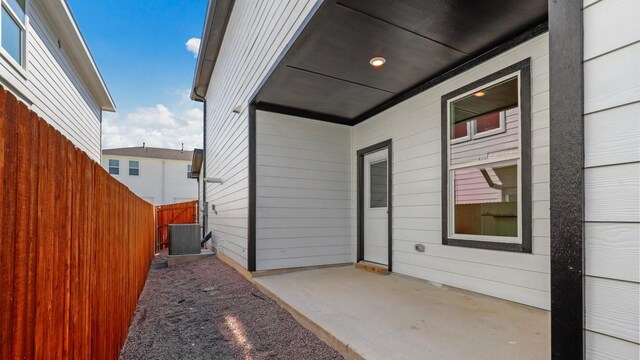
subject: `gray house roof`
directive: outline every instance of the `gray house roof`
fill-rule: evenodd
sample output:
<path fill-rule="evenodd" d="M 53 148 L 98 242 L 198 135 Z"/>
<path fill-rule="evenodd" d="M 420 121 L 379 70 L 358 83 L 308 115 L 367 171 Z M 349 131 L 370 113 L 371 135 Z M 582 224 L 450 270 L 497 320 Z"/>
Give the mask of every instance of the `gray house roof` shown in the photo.
<path fill-rule="evenodd" d="M 144 147 L 129 147 L 125 148 L 103 149 L 102 154 L 105 155 L 114 155 L 135 157 L 164 159 L 171 160 L 178 160 L 191 161 L 193 157 L 193 151 L 184 151 L 164 148 Z"/>

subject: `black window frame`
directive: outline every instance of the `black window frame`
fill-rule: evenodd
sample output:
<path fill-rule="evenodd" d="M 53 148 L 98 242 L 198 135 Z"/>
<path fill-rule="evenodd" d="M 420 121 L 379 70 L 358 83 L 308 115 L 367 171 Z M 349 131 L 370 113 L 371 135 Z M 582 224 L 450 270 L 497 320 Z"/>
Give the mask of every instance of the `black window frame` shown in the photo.
<path fill-rule="evenodd" d="M 442 245 L 524 253 L 532 253 L 532 204 L 531 159 L 531 74 L 530 65 L 532 59 L 528 58 L 523 60 L 455 90 L 442 96 L 441 101 L 441 150 L 442 158 L 441 162 L 442 194 Z M 450 175 L 448 167 L 449 159 L 448 150 L 449 144 L 448 125 L 449 127 L 448 101 L 456 97 L 504 77 L 519 72 L 520 81 L 520 129 L 521 135 L 520 147 L 521 179 L 520 183 L 521 191 L 522 212 L 522 226 L 521 243 L 509 243 L 458 239 L 449 236 L 449 193 Z"/>

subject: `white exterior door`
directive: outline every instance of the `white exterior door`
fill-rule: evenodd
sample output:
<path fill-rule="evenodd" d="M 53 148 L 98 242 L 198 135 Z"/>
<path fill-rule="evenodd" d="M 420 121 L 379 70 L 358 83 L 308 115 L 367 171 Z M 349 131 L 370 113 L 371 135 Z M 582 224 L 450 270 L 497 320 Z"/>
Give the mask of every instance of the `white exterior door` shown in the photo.
<path fill-rule="evenodd" d="M 389 202 L 388 195 L 388 149 L 387 148 L 368 154 L 364 156 L 364 227 L 364 260 L 366 261 L 388 266 L 388 206 Z"/>

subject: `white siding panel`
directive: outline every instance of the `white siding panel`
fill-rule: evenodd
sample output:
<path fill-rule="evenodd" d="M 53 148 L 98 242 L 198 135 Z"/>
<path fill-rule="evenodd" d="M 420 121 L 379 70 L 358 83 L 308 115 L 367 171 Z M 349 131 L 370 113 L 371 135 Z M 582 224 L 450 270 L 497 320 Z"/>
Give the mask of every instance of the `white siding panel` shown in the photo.
<path fill-rule="evenodd" d="M 394 214 L 393 223 L 393 268 L 395 272 L 479 292 L 546 309 L 549 309 L 549 172 L 548 129 L 549 125 L 548 64 L 548 38 L 545 34 L 407 100 L 355 126 L 353 132 L 352 171 L 355 175 L 355 154 L 357 150 L 390 138 L 393 140 L 393 171 L 394 175 L 393 198 Z M 446 246 L 442 245 L 441 203 L 440 96 L 526 58 L 531 58 L 533 106 L 532 120 L 533 174 L 535 182 L 533 191 L 534 225 L 533 254 L 519 254 Z M 355 236 L 356 181 L 352 178 L 352 217 L 354 221 L 352 231 Z M 427 245 L 425 253 L 417 253 L 413 246 L 419 243 Z M 356 249 L 354 236 L 352 252 Z"/>
<path fill-rule="evenodd" d="M 550 110 L 546 109 L 541 111 L 533 113 L 532 116 L 532 131 L 534 131 L 542 129 L 549 128 L 549 111 Z"/>
<path fill-rule="evenodd" d="M 640 161 L 640 102 L 595 113 L 585 116 L 585 137 L 584 141 L 585 151 L 585 166 L 588 167 Z"/>
<path fill-rule="evenodd" d="M 603 54 L 640 40 L 640 21 L 638 21 L 638 14 L 640 14 L 640 1 L 634 0 L 609 0 L 602 1 L 584 10 L 584 58 L 587 60 L 599 55 Z"/>
<path fill-rule="evenodd" d="M 224 39 L 207 93 L 207 137 L 206 161 L 207 177 L 218 177 L 223 179 L 223 184 L 205 184 L 208 204 L 216 206 L 217 215 L 209 209 L 209 227 L 214 233 L 214 240 L 218 244 L 219 250 L 243 266 L 247 267 L 248 169 L 248 101 L 302 23 L 304 19 L 314 7 L 316 0 L 298 1 L 237 1 L 231 14 Z M 243 110 L 237 115 L 231 111 L 239 104 Z"/>
<path fill-rule="evenodd" d="M 640 284 L 632 282 L 620 281 L 590 277 L 585 278 L 585 325 L 586 329 L 636 343 L 640 343 Z"/>
<path fill-rule="evenodd" d="M 259 261 L 260 265 L 260 269 L 274 269 L 291 268 L 302 267 L 317 266 L 329 264 L 344 264 L 352 262 L 350 255 L 346 254 L 340 255 L 322 255 L 286 258 L 268 259 L 262 259 Z"/>
<path fill-rule="evenodd" d="M 326 123 L 290 116 L 257 111 L 256 140 L 257 145 L 256 254 L 258 270 L 342 263 L 351 261 L 351 196 L 350 189 L 352 176 L 350 167 L 351 133 L 350 127 Z"/>
<path fill-rule="evenodd" d="M 632 163 L 628 164 L 585 169 L 585 219 L 588 221 L 615 221 L 640 222 L 640 163 Z"/>
<path fill-rule="evenodd" d="M 584 96 L 585 102 L 584 106 L 586 114 L 631 103 L 640 101 L 640 42 L 585 62 L 584 67 Z"/>
<path fill-rule="evenodd" d="M 585 226 L 585 271 L 587 275 L 637 282 L 640 282 L 640 223 L 587 223 Z"/>
<path fill-rule="evenodd" d="M 640 345 L 593 332 L 589 331 L 585 331 L 586 355 L 586 360 L 621 360 L 640 359 Z"/>
<path fill-rule="evenodd" d="M 394 265 L 394 272 L 425 279 L 432 282 L 438 283 L 486 294 L 492 296 L 530 305 L 544 309 L 549 307 L 549 302 L 544 298 L 548 297 L 548 291 L 542 291 L 526 287 L 522 287 L 516 292 L 513 291 L 513 285 L 485 279 L 481 277 L 476 277 L 472 274 L 465 275 L 432 269 L 419 265 L 418 266 L 405 262 L 400 262 Z"/>

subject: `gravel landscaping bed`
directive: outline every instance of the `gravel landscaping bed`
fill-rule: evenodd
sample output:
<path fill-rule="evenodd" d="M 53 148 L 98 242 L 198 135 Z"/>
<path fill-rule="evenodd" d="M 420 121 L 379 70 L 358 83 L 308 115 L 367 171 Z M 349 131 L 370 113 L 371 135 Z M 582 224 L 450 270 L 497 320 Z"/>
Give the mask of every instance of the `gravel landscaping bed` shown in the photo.
<path fill-rule="evenodd" d="M 290 314 L 261 292 L 233 269 L 215 257 L 210 257 L 190 263 L 177 265 L 168 268 L 160 266 L 166 257 L 161 255 L 155 258 L 130 327 L 128 336 L 119 359 L 318 359 L 342 359 L 340 354 L 320 340 L 298 323 Z"/>

